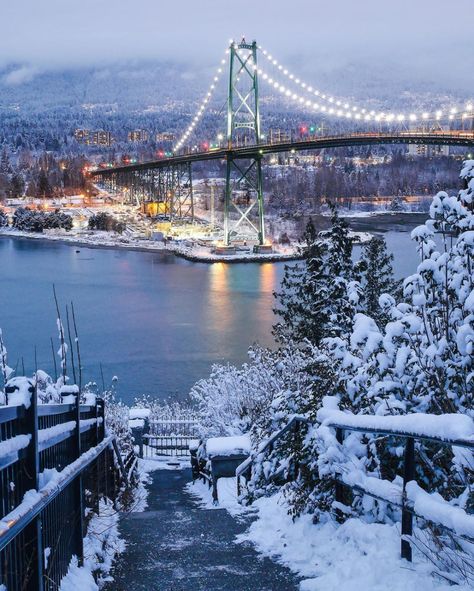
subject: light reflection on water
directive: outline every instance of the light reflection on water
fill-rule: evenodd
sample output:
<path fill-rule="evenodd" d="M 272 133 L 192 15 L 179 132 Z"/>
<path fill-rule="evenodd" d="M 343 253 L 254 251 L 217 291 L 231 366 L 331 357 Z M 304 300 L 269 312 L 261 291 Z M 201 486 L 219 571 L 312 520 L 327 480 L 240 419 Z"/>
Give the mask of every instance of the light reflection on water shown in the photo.
<path fill-rule="evenodd" d="M 106 382 L 114 375 L 119 376 L 119 392 L 124 401 L 131 402 L 136 394 L 147 393 L 162 397 L 172 394 L 185 395 L 195 381 L 208 375 L 212 364 L 218 362 L 242 363 L 245 359 L 248 346 L 257 341 L 264 345 L 272 345 L 271 329 L 273 322 L 274 291 L 278 290 L 283 271 L 283 263 L 212 265 L 191 263 L 172 256 L 122 250 L 91 249 L 55 243 L 3 238 L 0 242 L 0 325 L 3 329 L 8 348 L 10 365 L 15 366 L 23 356 L 26 369 L 33 372 L 34 346 L 37 345 L 39 366 L 52 371 L 50 336 L 56 337 L 55 316 L 52 288 L 53 282 L 63 303 L 73 300 L 78 318 L 86 379 L 99 379 L 99 362 L 103 365 Z M 416 268 L 416 254 L 409 238 L 409 232 L 389 231 L 384 233 L 390 248 L 394 251 L 397 276 L 412 273 Z"/>

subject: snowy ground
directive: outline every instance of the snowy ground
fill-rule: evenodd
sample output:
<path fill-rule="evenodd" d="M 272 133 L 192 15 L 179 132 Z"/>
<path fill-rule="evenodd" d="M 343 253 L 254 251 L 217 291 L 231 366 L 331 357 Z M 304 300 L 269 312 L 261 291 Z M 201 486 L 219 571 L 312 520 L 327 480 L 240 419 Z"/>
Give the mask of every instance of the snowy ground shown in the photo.
<path fill-rule="evenodd" d="M 246 532 L 237 536 L 237 540 L 242 543 L 251 542 L 262 555 L 270 557 L 304 578 L 300 585 L 300 591 L 447 591 L 453 587 L 431 575 L 431 565 L 416 553 L 412 564 L 400 558 L 400 525 L 369 524 L 359 519 L 350 519 L 341 526 L 332 521 L 315 525 L 310 516 L 303 516 L 293 521 L 288 514 L 284 499 L 279 495 L 258 499 L 250 509 L 243 508 L 237 503 L 235 478 L 218 480 L 219 507 L 227 509 L 232 515 L 237 516 L 250 510 L 257 513 L 257 518 L 251 524 Z M 200 482 L 188 485 L 187 489 L 198 501 L 199 506 L 208 509 L 213 507 L 210 488 Z M 468 591 L 468 586 L 457 586 L 458 591 Z"/>

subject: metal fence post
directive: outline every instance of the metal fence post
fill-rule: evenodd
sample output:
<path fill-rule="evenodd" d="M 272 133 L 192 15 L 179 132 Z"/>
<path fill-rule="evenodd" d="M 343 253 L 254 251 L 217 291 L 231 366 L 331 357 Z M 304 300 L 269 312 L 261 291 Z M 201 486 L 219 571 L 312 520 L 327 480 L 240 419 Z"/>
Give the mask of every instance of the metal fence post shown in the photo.
<path fill-rule="evenodd" d="M 84 510 L 83 487 L 83 478 L 81 473 L 76 478 L 73 484 L 75 492 L 75 505 L 78 517 L 78 521 L 73 523 L 74 532 L 73 533 L 75 551 L 80 567 L 83 563 L 83 547 L 84 525 Z M 81 456 L 81 441 L 80 394 L 77 392 L 75 402 L 75 416 L 76 426 L 75 435 L 73 438 L 74 453 L 76 459 Z"/>
<path fill-rule="evenodd" d="M 406 500 L 406 484 L 415 478 L 415 452 L 414 439 L 410 436 L 406 441 L 404 459 L 403 497 L 402 522 L 402 536 L 411 536 L 413 532 L 413 514 L 408 510 Z M 407 540 L 402 538 L 401 545 L 401 557 L 411 562 L 412 560 L 412 550 L 410 542 Z"/>
<path fill-rule="evenodd" d="M 99 443 L 104 440 L 105 434 L 105 404 L 103 398 L 98 398 L 96 402 L 98 411 L 97 410 L 98 422 L 98 441 Z M 99 419 L 102 419 L 100 423 L 99 425 Z"/>
<path fill-rule="evenodd" d="M 337 503 L 344 504 L 344 487 L 341 482 L 335 481 L 335 499 Z M 344 435 L 344 431 L 340 428 L 336 428 L 336 438 L 339 444 L 343 444 Z M 344 518 L 344 514 L 341 509 L 337 508 L 336 511 L 336 518 L 338 522 L 342 522 Z"/>
<path fill-rule="evenodd" d="M 26 455 L 23 465 L 22 486 L 24 492 L 31 489 L 38 490 L 39 486 L 40 461 L 38 443 L 38 418 L 37 397 L 36 388 L 31 384 L 29 390 L 31 397 L 31 402 L 29 408 L 26 408 L 23 423 L 25 433 L 31 435 L 30 443 L 26 449 Z M 31 545 L 31 553 L 29 557 L 29 564 L 27 580 L 22 582 L 21 588 L 26 591 L 43 591 L 44 586 L 43 571 L 44 564 L 43 563 L 44 558 L 42 538 L 42 525 L 41 514 L 25 529 L 25 540 L 29 540 Z"/>

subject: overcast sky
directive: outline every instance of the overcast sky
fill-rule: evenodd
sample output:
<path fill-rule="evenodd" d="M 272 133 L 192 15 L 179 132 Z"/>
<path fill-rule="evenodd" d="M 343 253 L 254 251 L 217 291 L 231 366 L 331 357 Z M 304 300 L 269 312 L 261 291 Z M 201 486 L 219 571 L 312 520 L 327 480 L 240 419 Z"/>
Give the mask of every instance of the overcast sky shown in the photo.
<path fill-rule="evenodd" d="M 177 59 L 181 61 L 196 62 L 206 67 L 217 62 L 229 38 L 245 34 L 248 39 L 255 38 L 285 63 L 322 63 L 338 66 L 359 61 L 364 64 L 386 60 L 408 69 L 432 71 L 441 76 L 462 75 L 462 66 L 466 68 L 466 90 L 472 87 L 474 0 L 252 0 L 171 0 L 165 2 L 161 0 L 0 0 L 0 65 L 19 63 L 42 70 L 60 66 L 95 65 L 134 59 Z"/>

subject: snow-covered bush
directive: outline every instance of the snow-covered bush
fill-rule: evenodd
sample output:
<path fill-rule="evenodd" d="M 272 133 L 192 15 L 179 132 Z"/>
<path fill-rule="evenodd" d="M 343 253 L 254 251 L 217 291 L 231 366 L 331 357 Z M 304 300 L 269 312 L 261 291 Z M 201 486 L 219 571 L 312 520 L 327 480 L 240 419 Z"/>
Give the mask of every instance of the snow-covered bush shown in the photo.
<path fill-rule="evenodd" d="M 249 350 L 250 361 L 239 368 L 231 365 L 214 365 L 209 379 L 200 380 L 191 391 L 191 397 L 199 409 L 201 433 L 206 436 L 236 435 L 252 429 L 256 445 L 266 433 L 278 427 L 282 423 L 269 411 L 273 406 L 279 404 L 280 396 L 285 396 L 289 403 L 301 392 L 306 392 L 313 378 L 307 370 L 309 359 L 304 352 L 295 347 L 286 347 L 274 352 L 257 346 Z"/>
<path fill-rule="evenodd" d="M 104 212 L 99 212 L 99 213 L 92 215 L 89 219 L 88 225 L 89 229 L 121 233 L 125 230 L 125 225 L 111 215 Z"/>
<path fill-rule="evenodd" d="M 32 232 L 43 232 L 44 229 L 61 229 L 70 230 L 72 227 L 72 217 L 57 210 L 49 213 L 35 210 L 31 210 L 27 208 L 19 207 L 14 212 L 12 224 L 13 228 L 23 231 Z"/>

